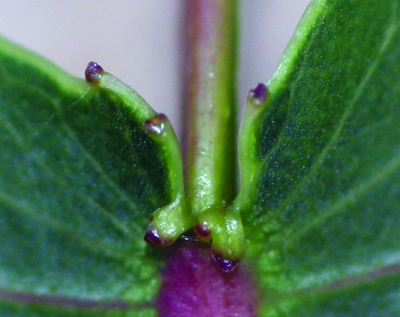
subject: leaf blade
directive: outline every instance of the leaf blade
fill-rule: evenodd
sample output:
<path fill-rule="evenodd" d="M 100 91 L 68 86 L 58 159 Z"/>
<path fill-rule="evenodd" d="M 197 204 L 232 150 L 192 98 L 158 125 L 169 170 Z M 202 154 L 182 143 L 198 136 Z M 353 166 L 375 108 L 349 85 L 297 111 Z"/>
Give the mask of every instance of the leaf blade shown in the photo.
<path fill-rule="evenodd" d="M 347 292 L 353 294 L 355 302 L 362 299 L 361 293 L 374 294 L 374 284 L 384 283 L 386 274 L 376 276 L 375 271 L 389 270 L 392 277 L 397 279 L 400 270 L 393 273 L 389 268 L 398 268 L 400 252 L 398 224 L 400 184 L 397 176 L 400 172 L 399 123 L 400 112 L 398 82 L 400 78 L 398 62 L 400 58 L 396 43 L 400 40 L 400 17 L 397 1 L 371 2 L 338 1 L 313 1 L 300 26 L 301 35 L 297 34 L 276 73 L 269 83 L 271 99 L 259 127 L 258 146 L 254 147 L 253 157 L 262 170 L 237 198 L 236 208 L 241 209 L 249 243 L 248 257 L 258 259 L 254 264 L 257 272 L 262 277 L 260 284 L 266 295 L 277 300 L 264 305 L 262 310 L 265 315 L 284 311 L 283 315 L 304 316 L 305 308 L 309 304 L 308 315 L 319 315 L 317 301 L 328 307 L 322 315 L 340 313 L 352 315 L 344 299 L 341 307 L 333 305 L 334 296 L 317 291 L 340 280 L 351 280 L 364 275 L 376 277 L 354 292 L 346 282 L 335 294 L 344 298 Z M 381 298 L 376 298 L 375 314 L 379 315 L 380 310 L 396 311 L 399 289 L 395 283 L 388 283 L 391 288 L 385 296 L 393 297 L 382 306 Z M 298 294 L 307 290 L 307 297 Z"/>
<path fill-rule="evenodd" d="M 156 255 L 143 239 L 150 213 L 174 200 L 177 188 L 172 188 L 171 181 L 174 167 L 170 162 L 181 163 L 180 152 L 171 158 L 170 149 L 177 142 L 171 133 L 164 143 L 156 142 L 144 131 L 144 122 L 155 113 L 138 94 L 129 98 L 124 92 L 93 86 L 80 79 L 75 79 L 42 58 L 0 38 L 0 122 L 1 163 L 0 196 L 1 213 L 0 228 L 0 270 L 1 310 L 6 314 L 10 308 L 30 316 L 40 307 L 41 314 L 53 315 L 55 301 L 58 310 L 66 314 L 86 314 L 84 307 L 65 307 L 62 302 L 94 301 L 105 307 L 103 316 L 128 316 L 132 310 L 145 316 L 153 316 L 155 312 L 152 302 L 160 283 L 159 269 L 163 261 L 162 252 Z M 107 302 L 127 302 L 128 307 L 107 313 Z M 38 302 L 31 304 L 24 302 L 24 298 L 36 298 Z M 54 304 L 46 305 L 46 298 Z M 24 294 L 15 297 L 6 294 Z"/>

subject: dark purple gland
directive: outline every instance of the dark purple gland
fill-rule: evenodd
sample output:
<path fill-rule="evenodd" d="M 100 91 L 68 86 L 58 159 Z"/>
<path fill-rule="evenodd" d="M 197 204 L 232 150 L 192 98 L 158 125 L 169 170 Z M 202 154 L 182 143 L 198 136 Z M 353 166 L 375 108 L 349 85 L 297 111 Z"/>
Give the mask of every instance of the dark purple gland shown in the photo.
<path fill-rule="evenodd" d="M 259 83 L 255 89 L 251 89 L 249 92 L 249 98 L 250 98 L 259 105 L 263 104 L 267 99 L 269 96 L 269 92 L 268 88 L 265 84 L 261 83 Z"/>
<path fill-rule="evenodd" d="M 146 121 L 144 127 L 146 132 L 150 134 L 158 135 L 162 133 L 165 129 L 168 119 L 165 114 L 160 113 L 158 114 L 152 118 Z"/>
<path fill-rule="evenodd" d="M 200 238 L 205 239 L 210 238 L 211 234 L 211 230 L 210 230 L 207 222 L 205 221 L 201 223 L 196 223 L 194 229 L 196 233 Z"/>
<path fill-rule="evenodd" d="M 168 246 L 174 242 L 170 240 L 172 239 L 164 239 L 162 238 L 157 230 L 151 226 L 149 226 L 148 230 L 145 235 L 144 240 L 148 243 L 154 245 L 163 247 Z"/>
<path fill-rule="evenodd" d="M 257 294 L 255 284 L 245 264 L 241 265 L 238 269 L 228 275 L 222 272 L 218 264 L 212 259 L 209 244 L 202 242 L 182 241 L 172 246 L 162 275 L 163 279 L 161 289 L 157 301 L 159 317 L 180 317 L 184 316 L 197 317 L 209 316 L 230 317 L 234 316 L 247 317 L 255 317 L 257 313 Z"/>
<path fill-rule="evenodd" d="M 221 269 L 224 273 L 230 273 L 234 271 L 239 264 L 239 261 L 230 260 L 223 257 L 217 254 L 214 254 L 213 252 L 213 257 L 214 259 L 219 265 Z"/>
<path fill-rule="evenodd" d="M 95 84 L 100 82 L 101 78 L 101 77 L 104 72 L 103 68 L 98 64 L 96 62 L 90 61 L 87 66 L 85 72 L 85 77 L 87 82 Z"/>

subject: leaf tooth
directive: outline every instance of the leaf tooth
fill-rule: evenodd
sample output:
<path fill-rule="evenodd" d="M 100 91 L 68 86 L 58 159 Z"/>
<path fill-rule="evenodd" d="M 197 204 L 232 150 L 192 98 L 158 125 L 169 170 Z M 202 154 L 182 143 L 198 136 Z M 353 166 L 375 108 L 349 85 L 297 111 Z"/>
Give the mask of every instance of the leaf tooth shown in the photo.
<path fill-rule="evenodd" d="M 171 203 L 155 211 L 150 220 L 147 231 L 144 238 L 145 241 L 151 244 L 159 246 L 167 246 L 171 244 L 179 238 L 179 236 L 192 227 L 194 222 L 191 214 L 187 210 L 186 203 L 182 195 L 178 195 L 176 199 Z"/>
<path fill-rule="evenodd" d="M 259 153 L 260 143 L 260 134 L 262 125 L 262 121 L 271 102 L 271 97 L 269 88 L 264 83 L 260 83 L 253 89 L 249 90 L 239 135 L 239 155 L 240 177 L 241 188 L 238 195 L 233 204 L 235 210 L 243 210 L 243 202 L 248 202 L 252 200 L 254 196 L 254 189 L 259 180 L 258 176 L 264 165 L 264 163 Z"/>

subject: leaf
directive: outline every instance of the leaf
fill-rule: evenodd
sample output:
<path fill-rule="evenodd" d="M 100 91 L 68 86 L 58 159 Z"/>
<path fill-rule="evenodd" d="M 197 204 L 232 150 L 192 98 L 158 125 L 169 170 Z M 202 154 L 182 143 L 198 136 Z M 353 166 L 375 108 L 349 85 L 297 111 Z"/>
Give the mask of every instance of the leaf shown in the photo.
<path fill-rule="evenodd" d="M 145 132 L 144 122 L 156 114 L 136 92 L 117 88 L 110 89 L 90 84 L 82 79 L 73 78 L 47 61 L 1 38 L 0 43 L 0 138 L 0 211 L 0 316 L 154 316 L 153 300 L 160 283 L 159 269 L 162 262 L 162 255 L 156 256 L 143 240 L 148 221 L 153 211 L 173 201 L 181 181 L 174 171 L 182 167 L 176 139 L 170 136 L 163 144 Z M 169 154 L 174 151 L 174 158 Z"/>
<path fill-rule="evenodd" d="M 245 125 L 241 136 L 242 178 L 243 187 L 235 203 L 236 207 L 241 209 L 248 246 L 247 257 L 254 267 L 262 294 L 261 316 L 396 316 L 400 314 L 400 128 L 400 10 L 398 1 L 314 0 L 305 14 L 275 74 L 269 83 L 270 99 L 259 117 L 254 115 L 253 126 Z M 256 108 L 250 103 L 246 121 Z M 247 143 L 254 139 L 254 145 L 249 155 Z"/>

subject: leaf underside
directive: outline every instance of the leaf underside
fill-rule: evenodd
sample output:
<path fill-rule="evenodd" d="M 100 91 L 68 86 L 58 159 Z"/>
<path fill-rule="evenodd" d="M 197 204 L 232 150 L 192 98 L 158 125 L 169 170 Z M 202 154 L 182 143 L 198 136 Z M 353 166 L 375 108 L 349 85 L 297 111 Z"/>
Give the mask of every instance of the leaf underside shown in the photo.
<path fill-rule="evenodd" d="M 301 36 L 292 40 L 296 45 L 289 46 L 276 75 L 269 81 L 271 101 L 263 116 L 258 138 L 258 147 L 254 149 L 254 157 L 262 163 L 261 171 L 252 186 L 252 203 L 244 202 L 242 211 L 248 244 L 248 257 L 254 265 L 262 298 L 261 305 L 261 316 L 391 316 L 400 314 L 400 61 L 400 11 L 398 1 L 338 1 L 314 1 L 300 24 Z"/>

